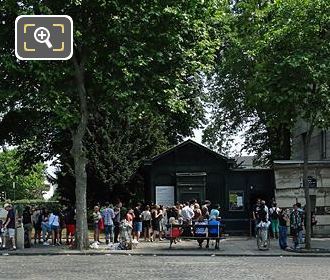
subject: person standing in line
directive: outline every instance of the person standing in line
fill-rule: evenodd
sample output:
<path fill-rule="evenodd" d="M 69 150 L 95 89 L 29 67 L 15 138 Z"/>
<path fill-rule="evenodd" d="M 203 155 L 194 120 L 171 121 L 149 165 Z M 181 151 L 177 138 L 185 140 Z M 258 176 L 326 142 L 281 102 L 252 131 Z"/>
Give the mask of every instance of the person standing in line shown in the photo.
<path fill-rule="evenodd" d="M 130 207 L 127 213 L 125 218 L 129 225 L 133 232 L 133 226 L 134 214 L 134 210 L 131 208 Z M 131 235 L 132 237 L 132 233 L 131 231 Z"/>
<path fill-rule="evenodd" d="M 193 217 L 194 217 L 194 213 L 193 209 L 189 206 L 189 202 L 186 202 L 184 207 L 182 208 L 181 213 L 183 220 L 184 224 L 191 225 Z"/>
<path fill-rule="evenodd" d="M 76 225 L 75 218 L 75 209 L 70 205 L 69 205 L 66 210 L 64 216 L 65 223 L 66 227 L 66 245 L 73 244 L 74 237 L 75 233 L 75 223 Z"/>
<path fill-rule="evenodd" d="M 258 218 L 257 215 L 258 217 L 257 213 L 259 212 L 261 205 L 261 200 L 259 197 L 256 201 L 256 202 L 252 207 L 252 220 L 253 222 L 251 231 L 253 231 L 253 235 L 256 236 L 257 231 L 256 228 L 257 230 L 257 225 L 259 222 L 257 218 Z"/>
<path fill-rule="evenodd" d="M 101 214 L 99 210 L 100 209 L 99 206 L 94 206 L 94 210 L 92 215 L 93 219 L 94 237 L 94 243 L 98 244 L 99 246 L 99 238 L 100 230 L 99 225 L 100 221 L 102 218 Z"/>
<path fill-rule="evenodd" d="M 30 206 L 26 206 L 23 212 L 23 222 L 25 241 L 25 248 L 29 248 L 31 247 L 32 229 L 32 219 L 31 210 Z"/>
<path fill-rule="evenodd" d="M 201 216 L 202 218 L 202 212 L 200 208 L 200 205 L 197 203 L 196 202 L 193 209 L 194 213 L 194 221 L 199 221 L 200 219 Z"/>
<path fill-rule="evenodd" d="M 109 202 L 106 202 L 105 204 L 105 208 L 102 212 L 102 216 L 104 220 L 106 244 L 109 244 L 109 242 L 113 243 L 114 241 L 114 226 L 113 219 L 115 218 L 115 214 L 113 209 Z"/>
<path fill-rule="evenodd" d="M 302 217 L 303 221 L 303 225 L 302 230 L 299 231 L 298 236 L 298 242 L 299 244 L 303 244 L 304 243 L 303 238 L 303 234 L 305 222 L 305 212 L 301 205 L 301 203 L 297 202 L 296 205 L 297 203 L 298 210 Z"/>
<path fill-rule="evenodd" d="M 188 236 L 188 237 L 192 235 L 192 220 L 194 216 L 194 212 L 192 208 L 189 206 L 189 202 L 186 202 L 185 205 L 182 210 L 181 213 L 183 221 L 183 231 L 182 236 Z"/>
<path fill-rule="evenodd" d="M 299 244 L 299 238 L 300 232 L 304 231 L 303 230 L 303 216 L 302 212 L 297 209 L 299 209 L 297 204 L 294 204 L 293 206 L 293 210 L 290 216 L 290 232 L 293 239 L 293 249 L 300 249 Z"/>
<path fill-rule="evenodd" d="M 160 204 L 158 212 L 159 228 L 159 241 L 163 241 L 165 239 L 161 238 L 164 236 L 165 232 L 164 225 L 166 225 L 166 220 L 165 222 L 166 217 L 166 213 L 162 204 L 161 206 Z"/>
<path fill-rule="evenodd" d="M 269 214 L 271 221 L 271 225 L 273 236 L 274 238 L 278 239 L 279 231 L 279 214 L 280 210 L 277 206 L 277 203 L 275 202 L 273 202 L 272 206 L 269 210 Z"/>
<path fill-rule="evenodd" d="M 6 203 L 4 206 L 4 208 L 7 212 L 7 216 L 4 224 L 3 227 L 6 233 L 5 236 L 8 235 L 10 240 L 11 240 L 12 246 L 11 250 L 16 250 L 15 235 L 16 222 L 15 221 L 15 212 L 11 204 Z M 5 237 L 4 236 L 3 248 L 6 248 L 5 239 Z"/>
<path fill-rule="evenodd" d="M 38 243 L 41 243 L 41 219 L 39 219 L 41 212 L 39 208 L 37 207 L 36 207 L 32 209 L 32 222 L 34 230 L 34 245 L 36 245 L 38 239 Z"/>
<path fill-rule="evenodd" d="M 279 213 L 279 245 L 282 250 L 288 250 L 289 248 L 287 244 L 287 239 L 288 227 L 290 222 L 290 218 L 287 209 L 281 209 Z"/>
<path fill-rule="evenodd" d="M 114 209 L 115 216 L 113 220 L 114 224 L 114 243 L 118 243 L 119 242 L 118 238 L 120 233 L 120 223 L 121 219 L 120 208 L 117 206 L 115 206 Z"/>
<path fill-rule="evenodd" d="M 154 206 L 151 212 L 152 222 L 152 229 L 153 231 L 151 241 L 152 242 L 156 240 L 156 236 L 158 233 L 159 237 L 160 242 L 161 240 L 160 224 L 160 220 L 162 217 L 162 213 L 159 211 L 160 209 L 159 205 L 154 205 Z"/>
<path fill-rule="evenodd" d="M 139 242 L 141 231 L 142 233 L 142 218 L 141 203 L 137 203 L 137 205 L 134 209 L 133 229 L 134 233 L 134 238 L 135 238 L 137 242 Z"/>
<path fill-rule="evenodd" d="M 48 222 L 50 230 L 52 233 L 52 246 L 60 246 L 59 239 L 59 230 L 60 226 L 59 215 L 59 211 L 55 211 L 55 210 L 50 214 Z"/>
<path fill-rule="evenodd" d="M 146 241 L 150 241 L 150 236 L 151 220 L 151 214 L 149 205 L 148 204 L 145 208 L 145 210 L 141 213 L 142 219 L 142 225 L 144 236 L 144 240 Z"/>
<path fill-rule="evenodd" d="M 41 222 L 42 233 L 43 245 L 45 246 L 49 246 L 49 245 L 48 241 L 51 230 L 49 226 L 49 213 L 47 209 L 45 208 L 43 208 L 41 213 L 39 217 L 40 222 Z"/>

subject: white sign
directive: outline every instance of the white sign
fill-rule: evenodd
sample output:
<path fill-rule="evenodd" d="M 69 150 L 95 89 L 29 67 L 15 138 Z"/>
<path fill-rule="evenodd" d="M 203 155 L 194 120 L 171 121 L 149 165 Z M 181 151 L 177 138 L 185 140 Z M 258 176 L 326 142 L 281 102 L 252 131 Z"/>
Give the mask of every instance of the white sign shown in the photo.
<path fill-rule="evenodd" d="M 237 196 L 237 205 L 238 207 L 242 207 L 243 205 L 243 197 L 241 196 Z"/>
<path fill-rule="evenodd" d="M 169 206 L 173 206 L 175 202 L 174 201 L 174 186 L 156 186 L 156 204 L 158 205 Z"/>

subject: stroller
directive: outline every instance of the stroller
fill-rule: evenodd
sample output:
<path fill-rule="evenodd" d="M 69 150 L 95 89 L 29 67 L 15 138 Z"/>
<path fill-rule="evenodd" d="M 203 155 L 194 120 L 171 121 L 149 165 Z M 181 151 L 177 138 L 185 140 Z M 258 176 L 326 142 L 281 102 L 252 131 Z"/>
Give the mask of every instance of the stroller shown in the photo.
<path fill-rule="evenodd" d="M 131 236 L 132 227 L 125 218 L 121 222 L 119 227 L 120 231 L 120 242 L 117 248 L 119 250 L 131 250 L 132 248 L 132 234 Z"/>

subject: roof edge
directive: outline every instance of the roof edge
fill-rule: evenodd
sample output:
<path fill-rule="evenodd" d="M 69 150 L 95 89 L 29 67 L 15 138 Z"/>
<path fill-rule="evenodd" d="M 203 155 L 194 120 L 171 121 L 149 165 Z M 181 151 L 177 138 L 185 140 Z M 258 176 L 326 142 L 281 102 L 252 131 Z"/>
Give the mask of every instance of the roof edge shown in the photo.
<path fill-rule="evenodd" d="M 188 139 L 176 145 L 160 154 L 155 156 L 148 160 L 149 162 L 153 162 L 163 157 L 176 149 L 183 147 L 188 144 L 192 144 L 206 151 L 211 153 L 220 158 L 230 163 L 234 163 L 235 162 L 234 159 L 232 159 L 218 153 L 207 147 L 202 144 L 196 142 L 191 139 Z"/>

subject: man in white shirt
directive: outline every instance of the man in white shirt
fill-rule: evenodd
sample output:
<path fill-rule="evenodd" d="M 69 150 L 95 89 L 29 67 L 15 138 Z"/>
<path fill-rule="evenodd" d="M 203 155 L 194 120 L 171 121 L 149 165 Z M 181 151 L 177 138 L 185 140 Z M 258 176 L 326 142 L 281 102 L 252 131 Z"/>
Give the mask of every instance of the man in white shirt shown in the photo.
<path fill-rule="evenodd" d="M 182 210 L 181 213 L 183 220 L 186 223 L 191 224 L 192 218 L 194 217 L 194 213 L 193 209 L 189 206 L 189 202 L 186 202 L 185 205 Z"/>

